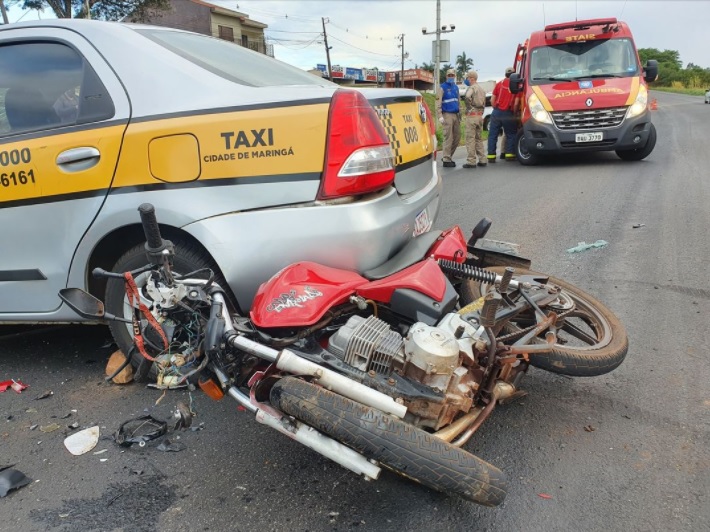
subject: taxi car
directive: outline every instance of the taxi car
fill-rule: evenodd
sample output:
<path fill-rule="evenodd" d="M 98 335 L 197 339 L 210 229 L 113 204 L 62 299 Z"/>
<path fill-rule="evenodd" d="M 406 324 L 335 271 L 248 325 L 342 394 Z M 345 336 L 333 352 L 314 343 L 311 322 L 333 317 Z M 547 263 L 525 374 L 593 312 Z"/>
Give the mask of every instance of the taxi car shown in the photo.
<path fill-rule="evenodd" d="M 147 201 L 154 205 L 163 235 L 176 245 L 175 270 L 183 274 L 209 266 L 231 291 L 237 310 L 247 311 L 258 286 L 287 264 L 308 259 L 335 267 L 365 270 L 385 262 L 412 237 L 429 229 L 439 210 L 441 182 L 436 166 L 436 143 L 430 115 L 418 92 L 405 89 L 346 89 L 294 67 L 225 40 L 162 27 L 83 20 L 47 20 L 0 26 L 0 227 L 0 323 L 75 322 L 78 316 L 63 304 L 56 293 L 66 286 L 83 288 L 105 301 L 107 313 L 130 316 L 121 281 L 93 279 L 93 268 L 120 271 L 137 268 L 146 262 L 137 207 Z M 130 345 L 129 329 L 123 324 L 111 326 L 120 348 Z"/>

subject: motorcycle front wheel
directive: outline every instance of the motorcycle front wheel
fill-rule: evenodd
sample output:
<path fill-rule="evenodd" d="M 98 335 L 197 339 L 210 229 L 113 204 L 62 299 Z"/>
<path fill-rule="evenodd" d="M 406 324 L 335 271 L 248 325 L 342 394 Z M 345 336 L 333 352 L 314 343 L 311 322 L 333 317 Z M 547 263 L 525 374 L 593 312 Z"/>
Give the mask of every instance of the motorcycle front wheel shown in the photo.
<path fill-rule="evenodd" d="M 619 319 L 607 307 L 587 293 L 569 283 L 542 273 L 516 268 L 513 279 L 523 276 L 548 277 L 548 285 L 556 285 L 562 288 L 558 301 L 549 306 L 563 308 L 574 306 L 572 311 L 561 311 L 563 318 L 557 331 L 558 341 L 546 353 L 530 353 L 529 357 L 531 365 L 554 373 L 579 377 L 603 375 L 612 371 L 622 363 L 628 351 L 628 338 L 625 328 Z M 476 281 L 464 281 L 459 292 L 462 307 L 479 299 L 491 289 L 490 285 Z M 513 317 L 504 327 L 499 335 L 513 334 L 534 324 L 534 314 L 530 311 Z M 505 267 L 485 268 L 501 276 Z M 541 338 L 537 338 L 539 344 L 545 341 Z"/>
<path fill-rule="evenodd" d="M 287 377 L 279 380 L 273 387 L 270 395 L 271 403 L 281 411 L 296 418 L 399 474 L 441 492 L 487 506 L 496 506 L 503 502 L 507 490 L 505 476 L 502 471 L 475 456 L 399 419 L 294 377 Z"/>

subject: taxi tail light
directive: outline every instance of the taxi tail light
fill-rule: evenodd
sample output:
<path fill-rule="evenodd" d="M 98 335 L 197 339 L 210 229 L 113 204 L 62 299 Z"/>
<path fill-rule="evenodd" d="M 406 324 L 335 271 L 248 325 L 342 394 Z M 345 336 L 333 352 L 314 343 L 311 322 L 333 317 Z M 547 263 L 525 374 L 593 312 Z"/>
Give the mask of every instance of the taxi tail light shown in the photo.
<path fill-rule="evenodd" d="M 330 104 L 324 173 L 317 199 L 326 199 L 346 196 L 359 195 L 388 187 L 394 182 L 395 173 L 393 153 L 387 135 L 374 110 L 365 97 L 359 91 L 344 89 L 337 89 Z"/>
<path fill-rule="evenodd" d="M 433 155 L 435 161 L 437 154 L 437 144 L 438 144 L 436 136 L 436 126 L 434 121 L 432 115 L 431 111 L 429 107 L 426 103 L 422 102 L 424 108 L 426 113 L 426 118 L 429 125 L 429 130 L 431 135 L 434 148 Z"/>

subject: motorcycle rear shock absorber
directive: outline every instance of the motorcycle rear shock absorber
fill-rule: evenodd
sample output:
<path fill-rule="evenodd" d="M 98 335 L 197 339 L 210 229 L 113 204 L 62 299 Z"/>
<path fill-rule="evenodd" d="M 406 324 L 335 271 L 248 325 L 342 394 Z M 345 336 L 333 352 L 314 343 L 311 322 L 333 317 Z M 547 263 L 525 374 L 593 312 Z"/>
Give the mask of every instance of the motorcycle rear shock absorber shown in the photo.
<path fill-rule="evenodd" d="M 454 261 L 443 259 L 439 259 L 438 262 L 440 267 L 444 273 L 459 278 L 483 282 L 493 285 L 496 279 L 496 274 L 478 267 L 460 263 Z"/>

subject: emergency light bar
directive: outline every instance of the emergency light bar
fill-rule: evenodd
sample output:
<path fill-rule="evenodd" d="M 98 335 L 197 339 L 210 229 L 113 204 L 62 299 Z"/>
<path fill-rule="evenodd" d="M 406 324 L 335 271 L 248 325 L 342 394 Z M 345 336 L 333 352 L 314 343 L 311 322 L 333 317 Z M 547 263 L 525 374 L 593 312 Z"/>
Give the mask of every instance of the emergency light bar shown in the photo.
<path fill-rule="evenodd" d="M 617 24 L 617 18 L 609 18 L 607 19 L 594 19 L 554 24 L 546 26 L 544 31 L 553 31 L 567 29 L 587 29 L 592 26 L 606 25 L 609 26 Z"/>

